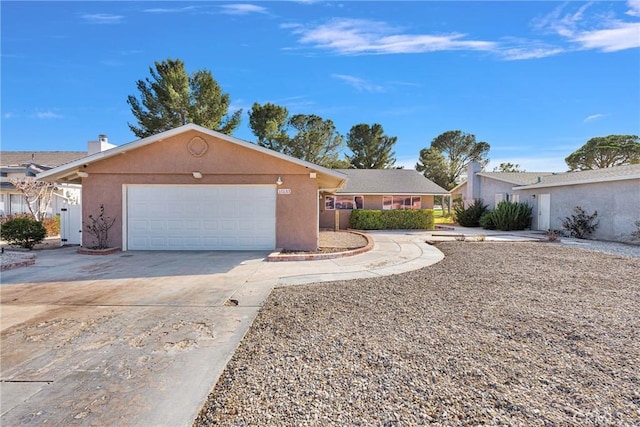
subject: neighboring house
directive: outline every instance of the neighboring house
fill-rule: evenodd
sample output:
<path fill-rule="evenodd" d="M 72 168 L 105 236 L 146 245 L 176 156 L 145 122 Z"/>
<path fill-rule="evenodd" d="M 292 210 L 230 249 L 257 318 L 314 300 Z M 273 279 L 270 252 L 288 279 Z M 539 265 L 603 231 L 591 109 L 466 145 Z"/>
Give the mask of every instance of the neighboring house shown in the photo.
<path fill-rule="evenodd" d="M 471 163 L 468 168 L 469 179 L 464 187 L 464 201 L 467 206 L 475 199 L 480 199 L 492 208 L 501 200 L 525 202 L 531 205 L 534 213 L 531 228 L 537 230 L 561 229 L 563 219 L 573 214 L 575 206 L 581 206 L 589 215 L 597 210 L 599 225 L 591 237 L 595 239 L 625 242 L 631 241 L 631 233 L 636 230 L 634 223 L 640 220 L 640 164 L 620 166 L 593 170 L 558 173 L 514 173 L 482 172 L 477 163 Z M 460 191 L 460 185 L 451 191 Z"/>
<path fill-rule="evenodd" d="M 30 212 L 23 194 L 9 181 L 14 177 L 22 181 L 28 178 L 35 178 L 38 173 L 77 159 L 86 156 L 87 152 L 76 152 L 52 151 L 48 152 L 4 151 L 0 153 L 0 215 L 20 214 Z M 48 211 L 48 216 L 54 216 L 60 213 L 62 206 L 71 199 L 76 200 L 81 194 L 78 186 L 59 186 L 55 187 Z"/>
<path fill-rule="evenodd" d="M 449 195 L 447 191 L 426 178 L 418 172 L 408 169 L 338 169 L 337 171 L 347 176 L 347 181 L 344 187 L 337 189 L 331 194 L 325 194 L 320 209 L 320 228 L 335 228 L 337 214 L 340 229 L 345 229 L 349 227 L 349 220 L 352 210 L 360 209 L 381 210 L 404 209 L 433 209 L 435 195 Z"/>
<path fill-rule="evenodd" d="M 82 216 L 85 224 L 90 223 L 90 215 L 97 215 L 102 204 L 106 215 L 115 219 L 115 225 L 109 230 L 110 244 L 126 250 L 268 250 L 279 248 L 298 250 L 315 250 L 318 246 L 320 197 L 343 186 L 346 176 L 341 172 L 328 169 L 193 124 L 187 125 L 94 154 L 38 174 L 39 180 L 82 184 Z M 83 233 L 83 246 L 94 245 L 90 233 Z"/>

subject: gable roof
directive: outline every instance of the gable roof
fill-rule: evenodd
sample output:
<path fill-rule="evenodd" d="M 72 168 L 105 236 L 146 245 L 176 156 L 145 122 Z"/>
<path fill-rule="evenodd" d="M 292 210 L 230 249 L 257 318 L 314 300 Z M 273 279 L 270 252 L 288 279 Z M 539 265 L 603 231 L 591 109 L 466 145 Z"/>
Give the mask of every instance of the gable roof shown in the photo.
<path fill-rule="evenodd" d="M 87 152 L 77 151 L 0 151 L 0 164 L 2 167 L 9 166 L 16 166 L 29 164 L 33 163 L 51 168 L 65 164 L 81 158 L 87 156 Z"/>
<path fill-rule="evenodd" d="M 170 130 L 125 144 L 81 158 L 71 162 L 38 174 L 37 179 L 48 181 L 64 180 L 67 182 L 80 182 L 77 174 L 78 170 L 85 164 L 89 164 L 137 149 L 189 131 L 196 131 L 233 144 L 256 151 L 305 167 L 322 174 L 342 180 L 346 179 L 345 175 L 335 170 L 330 169 L 274 151 L 246 141 L 197 125 L 191 123 Z"/>
<path fill-rule="evenodd" d="M 529 185 L 516 186 L 514 189 L 530 189 L 560 186 L 584 184 L 593 183 L 640 179 L 640 163 L 620 166 L 582 171 L 569 172 L 544 176 L 539 183 L 533 183 Z"/>
<path fill-rule="evenodd" d="M 336 194 L 361 194 L 412 195 L 422 194 L 439 195 L 447 195 L 448 191 L 434 183 L 415 170 L 409 169 L 338 169 L 336 170 L 348 177 L 348 181 L 344 187 L 336 191 Z"/>
<path fill-rule="evenodd" d="M 541 179 L 546 176 L 553 175 L 553 172 L 480 172 L 476 175 L 488 178 L 516 185 L 522 185 L 533 184 L 537 182 L 539 177 Z"/>

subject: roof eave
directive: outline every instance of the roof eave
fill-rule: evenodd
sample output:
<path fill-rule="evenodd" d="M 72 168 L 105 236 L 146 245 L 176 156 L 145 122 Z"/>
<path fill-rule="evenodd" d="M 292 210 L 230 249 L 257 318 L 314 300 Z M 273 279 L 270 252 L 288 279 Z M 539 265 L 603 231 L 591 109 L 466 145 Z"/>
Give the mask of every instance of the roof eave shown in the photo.
<path fill-rule="evenodd" d="M 534 189 L 552 187 L 565 186 L 587 184 L 620 181 L 639 179 L 640 181 L 640 174 L 636 175 L 622 176 L 615 177 L 597 178 L 583 180 L 564 182 L 544 183 L 544 182 L 531 185 L 519 186 L 515 186 L 512 188 L 513 190 Z"/>
<path fill-rule="evenodd" d="M 83 165 L 88 164 L 114 156 L 135 149 L 172 137 L 191 130 L 197 131 L 219 139 L 275 157 L 307 168 L 312 170 L 344 181 L 348 178 L 345 174 L 302 160 L 274 151 L 246 141 L 193 124 L 188 124 L 177 128 L 173 129 L 135 141 L 131 142 L 85 157 L 38 174 L 36 178 L 47 181 L 53 180 L 61 174 L 72 174 Z"/>

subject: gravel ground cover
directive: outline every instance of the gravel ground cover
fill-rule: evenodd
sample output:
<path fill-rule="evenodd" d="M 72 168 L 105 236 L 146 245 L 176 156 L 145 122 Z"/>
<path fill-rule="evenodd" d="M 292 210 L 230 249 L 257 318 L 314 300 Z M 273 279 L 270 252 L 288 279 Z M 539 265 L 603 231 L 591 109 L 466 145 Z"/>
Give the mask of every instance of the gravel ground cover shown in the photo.
<path fill-rule="evenodd" d="M 545 243 L 491 243 L 450 242 L 437 244 L 447 257 L 436 265 L 402 275 L 274 289 L 193 425 L 591 425 L 640 425 L 640 259 L 621 257 Z"/>
<path fill-rule="evenodd" d="M 347 250 L 357 249 L 366 246 L 368 242 L 366 238 L 360 234 L 344 231 L 339 232 L 329 231 L 321 231 L 319 234 L 319 248 L 315 251 L 306 251 L 284 250 L 280 253 L 307 253 L 328 253 L 343 252 Z"/>

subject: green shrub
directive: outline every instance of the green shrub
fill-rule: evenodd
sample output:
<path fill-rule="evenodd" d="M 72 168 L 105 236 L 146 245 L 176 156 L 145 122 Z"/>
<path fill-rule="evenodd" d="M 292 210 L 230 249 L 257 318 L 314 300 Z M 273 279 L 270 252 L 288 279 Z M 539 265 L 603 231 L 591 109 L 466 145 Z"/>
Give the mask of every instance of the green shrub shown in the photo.
<path fill-rule="evenodd" d="M 16 245 L 27 249 L 31 249 L 37 244 L 43 241 L 46 236 L 46 230 L 43 224 L 30 217 L 21 216 L 21 217 L 12 218 L 2 223 L 0 230 L 0 237 L 12 245 Z"/>
<path fill-rule="evenodd" d="M 429 209 L 421 209 L 419 210 L 355 210 L 351 212 L 349 224 L 350 228 L 362 230 L 403 229 L 434 229 L 434 223 L 433 210 Z"/>
<path fill-rule="evenodd" d="M 475 199 L 473 204 L 466 208 L 464 206 L 460 206 L 455 208 L 455 213 L 457 221 L 460 226 L 467 227 L 476 227 L 480 226 L 480 220 L 483 215 L 488 212 L 488 206 L 483 204 L 481 200 Z"/>
<path fill-rule="evenodd" d="M 384 229 L 384 223 L 382 217 L 382 211 L 378 210 L 353 210 L 350 215 L 349 224 L 350 228 L 354 229 L 365 230 L 371 230 Z"/>
<path fill-rule="evenodd" d="M 586 238 L 595 231 L 599 224 L 596 220 L 598 214 L 596 210 L 592 215 L 587 215 L 585 211 L 579 206 L 574 207 L 575 214 L 565 218 L 562 222 L 562 227 L 570 233 L 570 236 L 582 239 Z"/>
<path fill-rule="evenodd" d="M 486 213 L 480 218 L 479 224 L 483 229 L 494 230 L 496 229 L 496 226 L 493 220 L 493 216 L 491 211 L 490 211 Z"/>
<path fill-rule="evenodd" d="M 503 201 L 498 204 L 495 209 L 483 217 L 483 221 L 488 227 L 482 226 L 488 229 L 496 229 L 505 231 L 516 230 L 523 230 L 529 227 L 532 219 L 532 207 L 525 203 Z"/>

